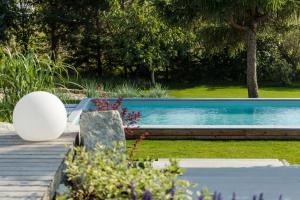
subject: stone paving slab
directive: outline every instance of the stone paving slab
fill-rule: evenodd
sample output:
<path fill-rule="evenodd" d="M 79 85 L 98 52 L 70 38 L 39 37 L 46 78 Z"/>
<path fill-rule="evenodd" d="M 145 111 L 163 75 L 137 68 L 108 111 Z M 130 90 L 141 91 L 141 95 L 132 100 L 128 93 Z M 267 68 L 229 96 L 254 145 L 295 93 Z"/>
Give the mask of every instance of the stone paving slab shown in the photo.
<path fill-rule="evenodd" d="M 178 159 L 179 163 L 179 166 L 183 168 L 222 168 L 227 167 L 234 168 L 255 167 L 266 167 L 270 166 L 275 167 L 288 166 L 289 164 L 285 161 L 281 161 L 277 159 Z M 169 165 L 169 160 L 167 159 L 158 159 L 160 160 L 154 162 L 153 165 L 158 168 L 163 168 L 167 165 Z"/>
<path fill-rule="evenodd" d="M 221 192 L 224 200 L 231 200 L 232 194 L 234 191 L 237 195 L 237 200 L 252 200 L 252 195 L 259 195 L 260 193 L 264 193 L 265 200 L 278 200 L 280 195 L 282 195 L 284 200 L 300 200 L 300 166 L 284 166 L 282 167 L 263 167 L 241 168 L 186 168 L 186 173 L 180 178 L 186 179 L 198 185 L 194 190 L 200 190 L 203 188 L 208 188 L 210 192 L 216 191 Z"/>

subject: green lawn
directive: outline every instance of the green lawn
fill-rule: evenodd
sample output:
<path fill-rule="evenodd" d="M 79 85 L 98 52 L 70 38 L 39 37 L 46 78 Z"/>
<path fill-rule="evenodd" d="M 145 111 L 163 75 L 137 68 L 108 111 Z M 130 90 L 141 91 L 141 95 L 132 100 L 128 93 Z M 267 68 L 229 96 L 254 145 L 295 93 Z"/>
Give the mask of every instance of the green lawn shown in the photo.
<path fill-rule="evenodd" d="M 145 158 L 149 157 L 154 158 L 266 158 L 283 159 L 287 161 L 292 164 L 300 164 L 300 141 L 265 141 L 261 140 L 255 141 L 212 141 L 190 140 L 145 140 L 139 144 L 136 153 L 135 158 Z M 133 142 L 132 140 L 127 141 L 128 151 L 129 151 Z"/>
<path fill-rule="evenodd" d="M 300 164 L 300 141 L 265 141 L 261 140 L 255 141 L 244 141 L 240 140 L 234 141 L 222 141 L 188 140 L 145 140 L 140 145 L 135 158 L 144 158 L 148 157 L 157 158 L 267 158 L 284 159 L 291 163 L 296 164 L 294 163 Z M 247 90 L 245 87 L 237 86 L 231 86 L 201 85 L 199 86 L 194 86 L 176 89 L 169 89 L 169 93 L 170 97 L 185 98 L 238 98 L 247 97 Z M 270 98 L 300 98 L 300 86 L 298 85 L 287 87 L 260 87 L 260 93 L 261 97 Z M 128 147 L 129 149 L 133 141 L 128 141 Z"/>
<path fill-rule="evenodd" d="M 247 98 L 247 90 L 245 87 L 237 86 L 223 86 L 203 85 L 198 86 L 194 86 L 185 88 L 173 89 L 168 90 L 170 97 L 185 98 Z M 299 84 L 294 86 L 284 87 L 262 87 L 259 89 L 260 97 L 267 98 L 300 98 L 300 88 Z"/>

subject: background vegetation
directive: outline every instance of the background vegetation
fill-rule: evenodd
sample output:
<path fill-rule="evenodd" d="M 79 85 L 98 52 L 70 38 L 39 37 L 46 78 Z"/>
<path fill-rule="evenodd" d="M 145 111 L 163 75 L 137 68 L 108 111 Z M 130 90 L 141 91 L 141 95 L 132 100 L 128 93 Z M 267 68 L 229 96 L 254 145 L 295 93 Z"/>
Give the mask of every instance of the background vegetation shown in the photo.
<path fill-rule="evenodd" d="M 216 81 L 246 83 L 246 49 L 243 39 L 243 35 L 228 26 L 227 19 L 227 14 L 240 9 L 228 7 L 231 3 L 218 2 L 223 6 L 213 12 L 219 17 L 213 16 L 202 16 L 197 12 L 203 10 L 203 15 L 211 6 L 207 5 L 190 11 L 188 7 L 183 7 L 181 12 L 176 4 L 185 1 L 141 0 L 85 0 L 79 1 L 67 0 L 63 1 L 55 0 L 38 1 L 34 0 L 2 0 L 0 4 L 0 41 L 1 47 L 9 48 L 12 52 L 17 51 L 25 54 L 33 49 L 40 55 L 49 54 L 52 60 L 56 62 L 64 62 L 75 67 L 84 78 L 87 74 L 99 79 L 105 77 L 120 76 L 132 79 L 150 79 L 153 85 L 157 81 L 165 83 L 180 81 L 182 83 Z M 299 21 L 297 17 L 297 7 L 299 12 L 299 2 L 295 0 L 268 0 L 258 5 L 258 11 L 269 14 L 267 25 L 257 29 L 257 59 L 258 81 L 262 83 L 269 82 L 279 85 L 286 85 L 298 80 L 300 75 L 300 38 Z M 277 18 L 286 4 L 295 6 L 289 14 L 294 18 Z M 238 1 L 246 8 L 251 2 L 256 5 L 257 1 Z M 236 13 L 237 21 L 241 21 L 243 17 L 241 13 Z M 172 8 L 170 14 L 161 8 Z M 172 16 L 179 17 L 183 16 L 181 20 L 172 19 Z M 219 15 L 222 9 L 226 11 L 224 15 Z M 161 7 L 166 1 L 168 6 Z M 208 21 L 203 19 L 212 19 Z"/>

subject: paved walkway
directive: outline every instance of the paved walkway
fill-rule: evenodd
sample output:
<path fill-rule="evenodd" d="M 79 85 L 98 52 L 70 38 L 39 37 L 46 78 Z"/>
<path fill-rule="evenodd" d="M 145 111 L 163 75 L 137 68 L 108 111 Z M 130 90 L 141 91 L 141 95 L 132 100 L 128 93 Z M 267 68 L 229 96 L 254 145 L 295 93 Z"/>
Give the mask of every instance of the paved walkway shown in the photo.
<path fill-rule="evenodd" d="M 296 166 L 290 166 L 286 167 L 262 167 L 240 168 L 192 168 L 188 168 L 186 173 L 181 178 L 186 179 L 198 184 L 197 191 L 200 188 L 208 188 L 212 192 L 217 191 L 222 193 L 225 200 L 231 200 L 232 194 L 235 191 L 239 200 L 252 200 L 252 196 L 255 194 L 264 193 L 264 200 L 277 200 L 282 193 L 283 197 L 283 200 L 300 200 L 300 167 Z"/>
<path fill-rule="evenodd" d="M 273 167 L 288 166 L 288 163 L 284 161 L 281 161 L 277 159 L 178 159 L 179 163 L 179 166 L 183 168 L 222 168 L 226 167 L 233 168 L 254 167 L 268 167 L 272 166 Z M 160 160 L 154 162 L 153 165 L 158 168 L 162 168 L 169 164 L 169 160 L 167 159 L 158 159 Z"/>
<path fill-rule="evenodd" d="M 179 159 L 179 166 L 187 170 L 185 174 L 180 178 L 182 178 L 198 185 L 194 190 L 195 192 L 207 187 L 210 192 L 218 191 L 222 193 L 224 200 L 231 200 L 233 191 L 237 194 L 237 200 L 252 200 L 253 195 L 258 195 L 263 192 L 265 197 L 264 200 L 278 200 L 280 195 L 283 195 L 283 200 L 300 200 L 300 166 L 291 166 L 286 162 L 274 159 Z M 169 164 L 168 159 L 160 159 L 154 163 L 154 167 L 162 168 Z"/>

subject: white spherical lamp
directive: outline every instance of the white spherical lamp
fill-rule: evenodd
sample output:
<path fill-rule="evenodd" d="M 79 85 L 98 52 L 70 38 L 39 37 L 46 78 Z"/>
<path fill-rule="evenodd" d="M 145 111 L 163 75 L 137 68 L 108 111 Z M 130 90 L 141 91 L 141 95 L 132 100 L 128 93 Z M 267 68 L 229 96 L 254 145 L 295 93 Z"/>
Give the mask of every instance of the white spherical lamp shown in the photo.
<path fill-rule="evenodd" d="M 41 91 L 37 91 L 28 94 L 21 98 L 14 108 L 13 115 L 13 124 L 15 129 L 19 136 L 25 140 L 32 141 L 44 141 L 56 139 L 62 134 L 66 126 L 67 122 L 67 113 L 64 105 L 59 98 L 54 95 L 50 93 Z"/>

